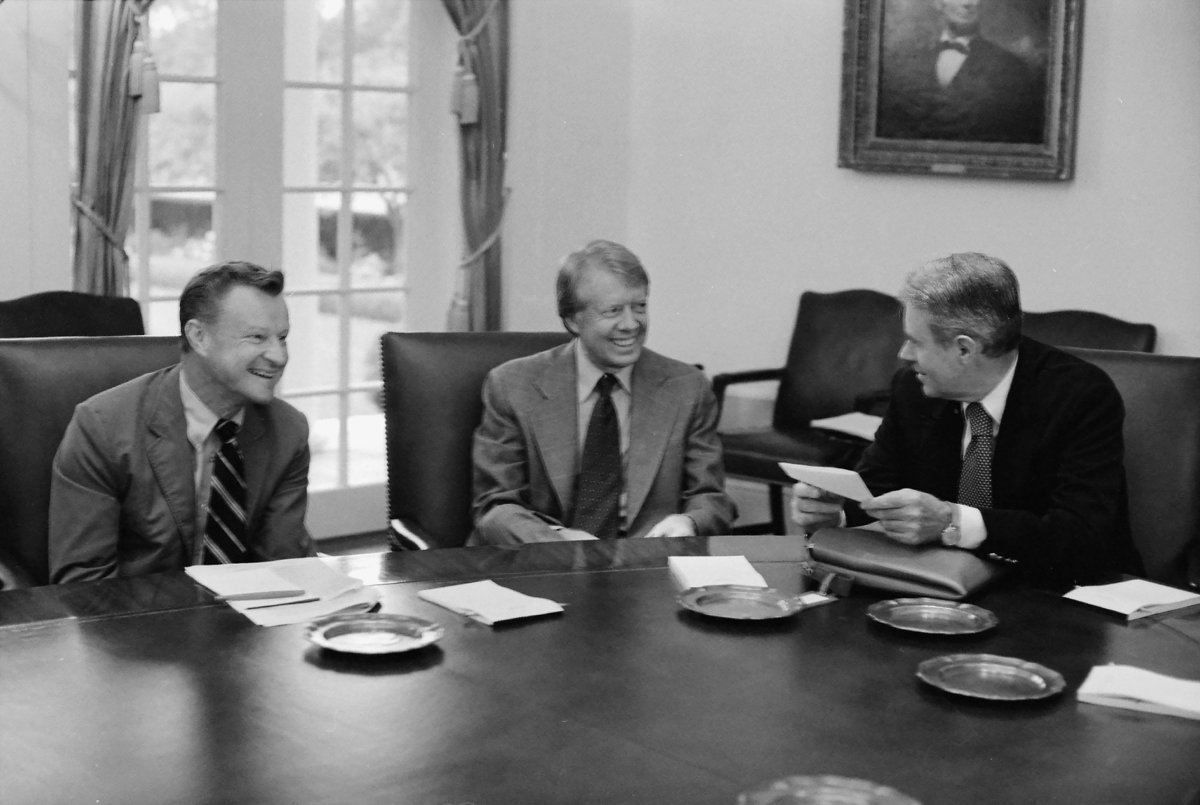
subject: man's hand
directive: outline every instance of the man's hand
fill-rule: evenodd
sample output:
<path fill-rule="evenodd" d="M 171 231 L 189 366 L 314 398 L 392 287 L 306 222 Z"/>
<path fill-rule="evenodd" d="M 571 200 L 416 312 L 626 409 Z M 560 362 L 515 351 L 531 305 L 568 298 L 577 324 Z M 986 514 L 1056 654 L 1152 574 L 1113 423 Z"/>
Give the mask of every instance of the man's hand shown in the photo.
<path fill-rule="evenodd" d="M 890 492 L 861 502 L 861 508 L 865 513 L 878 519 L 888 537 L 905 544 L 917 545 L 938 540 L 942 532 L 952 521 L 953 505 L 926 493 L 907 488 Z"/>
<path fill-rule="evenodd" d="M 807 533 L 812 533 L 821 528 L 828 527 L 839 527 L 842 523 L 842 512 L 845 498 L 803 482 L 797 482 L 794 486 L 790 505 L 792 518 Z"/>
<path fill-rule="evenodd" d="M 555 529 L 555 532 L 560 539 L 564 541 L 574 541 L 597 540 L 597 537 L 583 530 L 563 527 L 565 528 Z"/>
<path fill-rule="evenodd" d="M 694 521 L 686 515 L 680 514 L 673 514 L 665 517 L 656 524 L 645 534 L 645 538 L 664 537 L 680 537 L 697 535 Z"/>

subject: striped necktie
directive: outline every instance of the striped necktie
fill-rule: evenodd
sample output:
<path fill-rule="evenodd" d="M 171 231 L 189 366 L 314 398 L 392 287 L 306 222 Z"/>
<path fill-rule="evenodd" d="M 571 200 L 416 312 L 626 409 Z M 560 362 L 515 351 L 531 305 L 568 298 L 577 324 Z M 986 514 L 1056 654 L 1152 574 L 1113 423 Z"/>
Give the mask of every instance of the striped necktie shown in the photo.
<path fill-rule="evenodd" d="M 243 562 L 247 557 L 247 527 L 246 504 L 247 497 L 243 459 L 237 439 L 239 425 L 234 421 L 221 419 L 214 429 L 222 444 L 214 458 L 204 542 L 204 564 Z"/>

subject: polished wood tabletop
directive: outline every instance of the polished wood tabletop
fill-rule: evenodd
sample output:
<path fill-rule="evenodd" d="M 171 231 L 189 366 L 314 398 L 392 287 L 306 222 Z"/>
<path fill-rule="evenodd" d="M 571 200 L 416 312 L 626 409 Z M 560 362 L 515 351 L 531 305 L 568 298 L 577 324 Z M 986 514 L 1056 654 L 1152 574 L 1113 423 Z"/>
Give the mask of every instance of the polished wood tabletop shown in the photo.
<path fill-rule="evenodd" d="M 1198 721 L 1077 703 L 1074 691 L 1093 665 L 1114 662 L 1200 679 L 1200 615 L 1192 611 L 1126 622 L 1047 592 L 999 586 L 972 599 L 996 614 L 1000 625 L 980 635 L 951 637 L 897 631 L 867 619 L 866 608 L 886 595 L 864 590 L 788 618 L 760 622 L 712 619 L 680 608 L 665 565 L 668 555 L 745 555 L 774 587 L 791 594 L 801 590 L 803 550 L 794 538 L 758 536 L 573 543 L 336 557 L 329 562 L 379 589 L 384 611 L 435 620 L 446 627 L 443 640 L 419 651 L 377 657 L 337 654 L 308 643 L 303 626 L 257 627 L 179 573 L 0 593 L 0 803 L 473 803 L 735 803 L 739 792 L 788 775 L 837 774 L 891 786 L 924 803 L 1200 803 L 1200 725 Z M 1053 667 L 1067 680 L 1065 693 L 1041 701 L 1006 703 L 960 697 L 932 688 L 914 677 L 922 660 L 963 651 L 1011 656 Z M 422 589 L 479 578 L 567 604 L 564 614 L 489 628 L 418 599 Z"/>

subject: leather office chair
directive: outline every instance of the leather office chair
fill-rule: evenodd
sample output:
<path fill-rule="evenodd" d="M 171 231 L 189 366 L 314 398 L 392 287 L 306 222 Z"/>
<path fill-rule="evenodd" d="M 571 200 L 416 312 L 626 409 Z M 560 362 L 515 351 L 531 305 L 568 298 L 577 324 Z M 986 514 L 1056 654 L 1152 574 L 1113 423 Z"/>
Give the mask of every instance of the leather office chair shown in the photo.
<path fill-rule="evenodd" d="M 134 337 L 100 337 L 0 339 L 0 559 L 7 553 L 11 563 L 0 575 L 7 587 L 48 583 L 49 498 L 52 460 L 77 404 L 95 394 L 144 373 L 179 361 L 179 337 Z"/>
<path fill-rule="evenodd" d="M 462 547 L 472 530 L 472 438 L 482 415 L 482 386 L 488 371 L 507 360 L 529 355 L 568 341 L 567 332 L 490 332 L 482 333 L 384 333 L 381 346 L 387 453 L 389 538 L 394 549 Z"/>
<path fill-rule="evenodd" d="M 1127 351 L 1068 349 L 1103 369 L 1113 380 L 1123 398 L 1126 411 L 1124 427 L 1125 464 L 1133 540 L 1149 578 L 1165 583 L 1200 588 L 1200 404 L 1200 358 L 1146 354 Z"/>
<path fill-rule="evenodd" d="M 897 355 L 903 340 L 901 306 L 895 297 L 871 290 L 859 289 L 831 293 L 803 292 L 785 368 L 718 374 L 713 379 L 714 392 L 722 405 L 727 387 L 737 383 L 779 380 L 771 427 L 722 433 L 726 473 L 731 476 L 768 484 L 771 522 L 735 527 L 738 533 L 784 533 L 783 490 L 793 483 L 777 466 L 779 462 L 845 467 L 853 467 L 868 442 L 857 437 L 811 427 L 811 420 L 857 411 L 860 396 L 889 387 L 893 375 L 902 364 Z"/>
<path fill-rule="evenodd" d="M 107 297 L 71 291 L 51 291 L 38 293 L 0 302 L 0 338 L 144 335 L 144 325 L 141 310 L 136 300 L 125 297 Z"/>
<path fill-rule="evenodd" d="M 1022 333 L 1041 342 L 1059 347 L 1066 347 L 1153 352 L 1156 340 L 1156 328 L 1154 324 L 1129 322 L 1102 313 L 1080 310 L 1059 310 L 1043 312 L 1023 312 Z"/>

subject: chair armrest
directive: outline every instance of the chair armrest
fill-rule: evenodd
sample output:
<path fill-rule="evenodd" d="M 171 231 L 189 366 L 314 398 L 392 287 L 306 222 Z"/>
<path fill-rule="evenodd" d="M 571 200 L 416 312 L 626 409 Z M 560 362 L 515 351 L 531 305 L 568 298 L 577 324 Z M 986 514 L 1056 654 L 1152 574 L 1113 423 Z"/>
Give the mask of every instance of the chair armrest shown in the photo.
<path fill-rule="evenodd" d="M 884 416 L 890 403 L 891 389 L 881 389 L 856 395 L 854 402 L 854 410 L 858 412 L 878 416 Z"/>
<path fill-rule="evenodd" d="M 779 380 L 783 378 L 785 369 L 781 367 L 772 369 L 749 370 L 737 372 L 715 374 L 712 379 L 712 388 L 718 404 L 718 413 L 723 409 L 724 397 L 726 387 L 735 384 Z"/>

